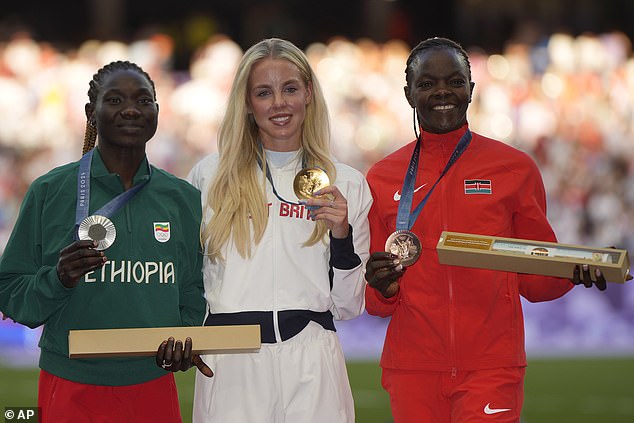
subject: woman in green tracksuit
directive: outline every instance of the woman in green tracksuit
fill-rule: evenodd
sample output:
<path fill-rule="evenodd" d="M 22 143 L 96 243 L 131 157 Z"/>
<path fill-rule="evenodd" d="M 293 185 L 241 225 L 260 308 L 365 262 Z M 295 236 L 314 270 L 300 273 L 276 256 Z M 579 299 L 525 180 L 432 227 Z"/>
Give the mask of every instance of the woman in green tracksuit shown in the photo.
<path fill-rule="evenodd" d="M 42 326 L 38 403 L 44 422 L 87 421 L 181 421 L 173 374 L 157 366 L 155 357 L 69 359 L 68 330 L 201 325 L 204 315 L 204 307 L 199 231 L 201 218 L 200 192 L 186 182 L 150 165 L 144 147 L 157 130 L 158 112 L 154 82 L 141 68 L 131 62 L 112 62 L 94 74 L 88 93 L 90 102 L 86 104 L 87 128 L 83 160 L 56 168 L 33 182 L 24 199 L 16 225 L 0 261 L 0 311 L 17 322 L 33 328 Z M 98 146 L 93 149 L 97 133 L 99 137 Z"/>

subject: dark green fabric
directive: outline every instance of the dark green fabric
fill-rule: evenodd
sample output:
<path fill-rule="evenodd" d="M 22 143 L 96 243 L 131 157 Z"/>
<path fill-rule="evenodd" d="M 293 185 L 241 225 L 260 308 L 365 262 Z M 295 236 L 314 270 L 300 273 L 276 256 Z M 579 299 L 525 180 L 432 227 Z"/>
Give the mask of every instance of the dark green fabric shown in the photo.
<path fill-rule="evenodd" d="M 15 227 L 0 261 L 0 311 L 14 320 L 30 327 L 44 326 L 39 345 L 41 349 L 40 367 L 57 376 L 77 382 L 102 385 L 125 385 L 141 383 L 166 374 L 154 362 L 154 358 L 68 359 L 68 331 L 74 329 L 90 329 L 202 325 L 205 307 L 202 282 L 200 237 L 201 207 L 199 191 L 185 181 L 153 166 L 150 178 L 146 162 L 142 163 L 134 179 L 136 183 L 149 177 L 150 182 L 110 219 L 116 225 L 117 235 L 114 244 L 104 252 L 108 260 L 102 269 L 88 274 L 72 289 L 65 288 L 57 277 L 56 266 L 60 250 L 73 242 L 76 201 L 78 162 L 56 168 L 34 182 L 26 194 Z M 96 150 L 92 161 L 91 178 L 90 212 L 95 211 L 124 190 L 118 175 L 110 174 Z M 160 243 L 154 236 L 154 223 L 170 222 L 170 240 Z"/>

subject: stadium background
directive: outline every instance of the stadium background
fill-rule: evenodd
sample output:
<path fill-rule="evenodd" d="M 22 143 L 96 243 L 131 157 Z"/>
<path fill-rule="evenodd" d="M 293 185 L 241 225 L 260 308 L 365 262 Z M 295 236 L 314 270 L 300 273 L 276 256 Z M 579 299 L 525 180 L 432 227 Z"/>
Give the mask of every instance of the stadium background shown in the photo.
<path fill-rule="evenodd" d="M 634 249 L 634 185 L 634 60 L 632 53 L 634 2 L 626 0 L 595 1 L 589 0 L 459 0 L 438 2 L 365 0 L 307 2 L 295 1 L 258 2 L 245 0 L 188 2 L 108 0 L 42 2 L 27 0 L 3 5 L 0 14 L 0 255 L 9 236 L 23 195 L 32 180 L 53 167 L 79 158 L 85 118 L 83 110 L 89 81 L 98 67 L 113 59 L 129 59 L 142 65 L 156 82 L 160 106 L 159 131 L 148 147 L 151 162 L 183 177 L 195 161 L 215 149 L 216 133 L 235 66 L 244 49 L 265 36 L 286 37 L 305 49 L 323 85 L 331 113 L 334 152 L 339 159 L 363 171 L 382 156 L 412 139 L 411 112 L 402 94 L 405 60 L 411 47 L 430 35 L 448 36 L 461 42 L 470 54 L 476 88 L 469 114 L 471 128 L 529 152 L 541 169 L 548 194 L 549 216 L 561 242 Z M 606 293 L 578 288 L 560 300 L 541 304 L 524 304 L 529 358 L 525 421 L 634 422 L 634 287 L 611 284 Z M 385 394 L 380 390 L 377 364 L 387 321 L 364 315 L 354 321 L 337 324 L 348 360 L 360 422 L 389 422 L 389 409 Z M 0 322 L 0 407 L 35 404 L 38 330 L 29 330 L 6 320 Z M 190 374 L 180 376 L 185 404 L 191 389 Z"/>

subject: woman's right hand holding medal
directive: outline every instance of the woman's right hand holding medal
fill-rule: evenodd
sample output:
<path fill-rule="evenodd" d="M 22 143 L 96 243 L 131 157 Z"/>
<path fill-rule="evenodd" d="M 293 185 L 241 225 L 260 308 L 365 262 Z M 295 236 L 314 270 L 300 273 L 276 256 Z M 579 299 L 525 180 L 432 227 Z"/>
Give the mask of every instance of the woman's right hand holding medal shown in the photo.
<path fill-rule="evenodd" d="M 397 294 L 400 288 L 398 280 L 405 272 L 406 267 L 401 264 L 398 256 L 388 252 L 376 252 L 372 253 L 366 265 L 365 279 L 371 287 L 376 289 L 386 298 L 390 298 Z"/>
<path fill-rule="evenodd" d="M 60 253 L 56 268 L 59 279 L 66 288 L 73 288 L 85 274 L 100 268 L 106 263 L 107 259 L 104 253 L 95 249 L 98 243 L 92 240 L 81 240 L 72 243 L 60 251 Z"/>

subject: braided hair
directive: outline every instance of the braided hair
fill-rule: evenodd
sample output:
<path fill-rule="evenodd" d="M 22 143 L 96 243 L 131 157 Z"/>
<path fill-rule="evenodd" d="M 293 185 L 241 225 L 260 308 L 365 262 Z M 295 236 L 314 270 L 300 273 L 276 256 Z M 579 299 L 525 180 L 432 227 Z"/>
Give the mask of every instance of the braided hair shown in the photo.
<path fill-rule="evenodd" d="M 405 71 L 407 84 L 409 87 L 410 80 L 413 70 L 418 58 L 422 52 L 434 49 L 454 49 L 462 58 L 467 68 L 469 81 L 471 81 L 471 67 L 468 55 L 461 45 L 454 41 L 447 38 L 437 37 L 432 37 L 421 42 L 412 49 L 406 63 L 406 67 Z"/>
<path fill-rule="evenodd" d="M 95 105 L 104 80 L 107 76 L 117 71 L 125 70 L 129 70 L 137 72 L 144 76 L 150 83 L 152 88 L 154 100 L 156 100 L 156 90 L 154 82 L 150 77 L 141 67 L 134 63 L 127 61 L 114 61 L 100 68 L 94 75 L 89 84 L 88 97 L 91 105 Z M 95 145 L 97 136 L 97 130 L 95 120 L 88 118 L 86 124 L 84 142 L 82 151 L 82 155 L 93 149 Z"/>

